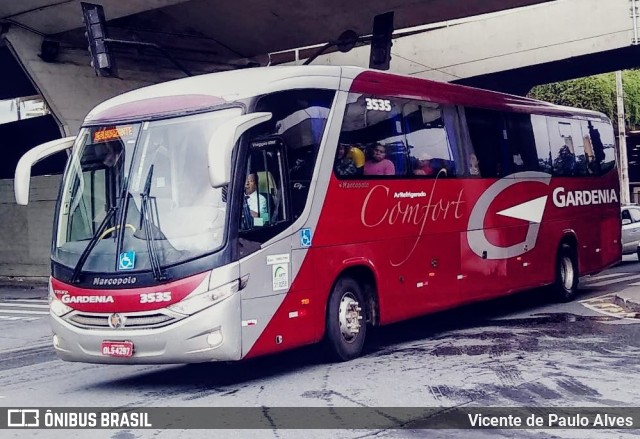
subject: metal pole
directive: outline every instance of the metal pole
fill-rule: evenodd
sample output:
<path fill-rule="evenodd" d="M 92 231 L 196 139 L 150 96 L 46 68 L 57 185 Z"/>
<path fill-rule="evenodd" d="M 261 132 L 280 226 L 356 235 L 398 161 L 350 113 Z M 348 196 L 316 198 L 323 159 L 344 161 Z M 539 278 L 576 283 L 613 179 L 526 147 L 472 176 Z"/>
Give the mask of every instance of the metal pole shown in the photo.
<path fill-rule="evenodd" d="M 616 85 L 617 103 L 618 121 L 619 153 L 620 184 L 621 198 L 620 200 L 621 204 L 629 204 L 630 202 L 629 186 L 628 165 L 625 126 L 624 105 L 623 94 L 622 71 L 616 71 Z"/>
<path fill-rule="evenodd" d="M 631 0 L 632 5 L 631 8 L 631 13 L 633 24 L 634 36 L 632 44 L 634 44 L 634 45 L 639 43 L 638 34 L 638 22 L 637 24 L 638 18 L 636 0 Z"/>

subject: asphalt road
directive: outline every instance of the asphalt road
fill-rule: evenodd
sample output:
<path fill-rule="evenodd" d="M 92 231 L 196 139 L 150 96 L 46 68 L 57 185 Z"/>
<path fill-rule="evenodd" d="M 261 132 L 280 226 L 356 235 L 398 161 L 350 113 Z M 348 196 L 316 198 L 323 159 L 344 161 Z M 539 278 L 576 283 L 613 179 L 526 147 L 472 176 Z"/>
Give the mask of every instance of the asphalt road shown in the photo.
<path fill-rule="evenodd" d="M 0 288 L 0 406 L 14 407 L 378 407 L 631 406 L 640 402 L 640 387 L 634 383 L 640 371 L 640 304 L 640 262 L 628 256 L 621 264 L 598 275 L 581 279 L 581 297 L 569 304 L 550 304 L 538 290 L 376 329 L 369 333 L 363 357 L 346 363 L 330 363 L 324 360 L 323 351 L 315 346 L 247 362 L 177 366 L 112 366 L 69 363 L 57 360 L 50 343 L 45 289 Z M 518 437 L 636 437 L 638 430 L 477 430 L 469 433 L 453 430 L 306 430 L 273 430 L 216 430 L 214 436 L 227 437 L 458 437 L 462 435 Z M 212 437 L 212 431 L 142 430 L 124 429 L 91 431 L 91 438 L 176 437 Z M 87 437 L 87 430 L 37 430 L 41 437 Z M 33 437 L 35 432 L 16 430 L 2 432 L 3 437 Z"/>

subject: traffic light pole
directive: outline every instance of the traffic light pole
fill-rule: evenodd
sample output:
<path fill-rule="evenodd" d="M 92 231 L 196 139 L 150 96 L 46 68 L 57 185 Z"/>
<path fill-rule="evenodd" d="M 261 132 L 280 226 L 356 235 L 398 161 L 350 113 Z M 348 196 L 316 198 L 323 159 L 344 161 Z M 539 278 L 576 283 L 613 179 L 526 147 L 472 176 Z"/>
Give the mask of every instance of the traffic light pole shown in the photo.
<path fill-rule="evenodd" d="M 623 94 L 622 73 L 621 71 L 616 71 L 617 112 L 618 111 L 619 156 L 620 184 L 620 200 L 621 204 L 630 204 L 630 199 L 629 186 L 628 165 L 626 139 L 625 125 L 624 104 Z"/>

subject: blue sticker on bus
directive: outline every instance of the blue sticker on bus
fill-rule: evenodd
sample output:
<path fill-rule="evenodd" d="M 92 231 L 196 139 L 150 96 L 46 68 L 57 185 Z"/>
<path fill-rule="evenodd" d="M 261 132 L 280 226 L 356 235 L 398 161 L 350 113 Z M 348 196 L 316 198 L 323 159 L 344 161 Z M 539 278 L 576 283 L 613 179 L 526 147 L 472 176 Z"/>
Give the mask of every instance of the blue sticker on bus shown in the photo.
<path fill-rule="evenodd" d="M 311 237 L 311 231 L 309 228 L 305 228 L 300 230 L 300 243 L 301 247 L 310 247 L 312 242 Z"/>
<path fill-rule="evenodd" d="M 119 270 L 129 270 L 135 268 L 135 251 L 128 251 L 120 253 L 119 258 Z"/>

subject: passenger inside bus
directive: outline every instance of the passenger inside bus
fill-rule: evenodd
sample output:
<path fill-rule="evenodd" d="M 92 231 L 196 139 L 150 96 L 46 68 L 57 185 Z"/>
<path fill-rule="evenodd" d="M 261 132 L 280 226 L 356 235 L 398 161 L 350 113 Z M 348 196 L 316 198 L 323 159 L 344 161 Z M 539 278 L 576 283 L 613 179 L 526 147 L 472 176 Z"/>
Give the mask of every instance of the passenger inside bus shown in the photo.
<path fill-rule="evenodd" d="M 334 172 L 339 176 L 350 176 L 357 175 L 358 171 L 354 161 L 348 154 L 348 150 L 351 149 L 349 146 L 343 143 L 339 143 L 337 149 L 336 160 L 334 166 Z"/>
<path fill-rule="evenodd" d="M 371 158 L 365 162 L 364 169 L 364 175 L 395 175 L 395 167 L 392 161 L 386 158 L 386 146 L 379 143 L 373 147 L 371 154 Z"/>
<path fill-rule="evenodd" d="M 366 161 L 364 152 L 361 148 L 355 145 L 346 145 L 346 156 L 352 160 L 356 168 L 356 175 L 363 175 L 365 162 Z"/>
<path fill-rule="evenodd" d="M 480 174 L 479 162 L 477 157 L 474 153 L 470 153 L 469 156 L 469 175 L 474 176 L 479 176 Z"/>
<path fill-rule="evenodd" d="M 432 164 L 432 157 L 428 153 L 424 152 L 417 158 L 412 157 L 414 160 L 412 169 L 414 175 L 427 176 L 435 175 L 437 173 Z"/>

